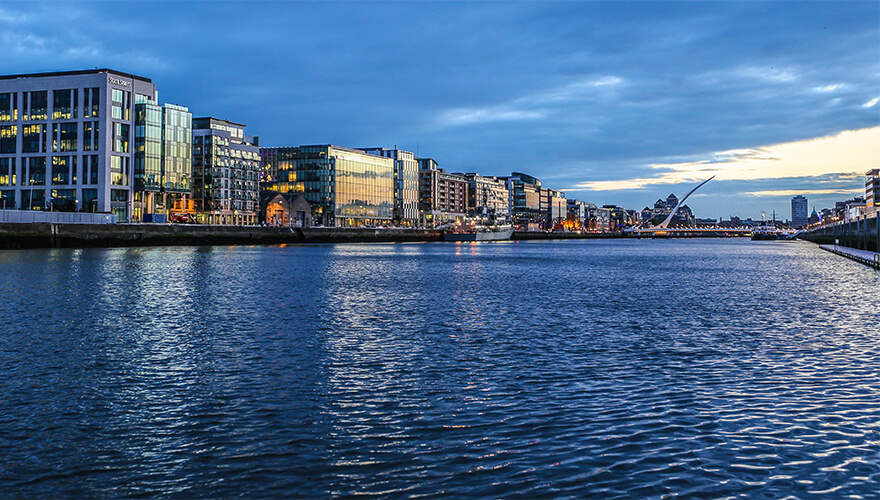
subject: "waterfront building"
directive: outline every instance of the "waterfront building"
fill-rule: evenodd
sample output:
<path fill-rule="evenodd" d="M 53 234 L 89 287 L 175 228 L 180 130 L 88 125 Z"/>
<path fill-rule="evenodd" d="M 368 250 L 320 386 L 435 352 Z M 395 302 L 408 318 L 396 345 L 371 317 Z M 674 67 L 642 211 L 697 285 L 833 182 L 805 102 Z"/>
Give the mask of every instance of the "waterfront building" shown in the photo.
<path fill-rule="evenodd" d="M 131 219 L 137 221 L 153 221 L 152 214 L 163 214 L 163 218 L 155 220 L 165 220 L 169 211 L 192 213 L 190 206 L 192 163 L 191 158 L 192 124 L 191 114 L 186 107 L 170 104 L 160 105 L 143 95 L 137 95 L 135 104 L 134 165 L 133 171 L 134 175 L 133 198 Z"/>
<path fill-rule="evenodd" d="M 463 220 L 467 215 L 467 179 L 461 175 L 448 173 L 443 169 L 439 169 L 436 161 L 429 158 L 419 158 L 420 193 L 419 202 L 421 226 L 435 226 L 450 222 Z"/>
<path fill-rule="evenodd" d="M 611 210 L 606 207 L 597 207 L 590 203 L 586 208 L 586 212 L 584 224 L 585 230 L 593 232 L 608 232 L 612 230 L 611 219 Z"/>
<path fill-rule="evenodd" d="M 274 191 L 262 191 L 260 195 L 259 210 L 259 222 L 268 226 L 289 227 L 308 227 L 312 226 L 311 207 L 303 194 L 299 193 L 281 193 Z"/>
<path fill-rule="evenodd" d="M 509 195 L 509 212 L 513 223 L 524 226 L 531 224 L 542 226 L 545 221 L 546 211 L 542 210 L 541 193 L 541 183 L 537 178 L 523 173 L 513 172 L 510 176 L 503 178 L 507 184 Z"/>
<path fill-rule="evenodd" d="M 611 231 L 619 231 L 633 224 L 630 213 L 625 209 L 612 204 L 613 205 L 603 205 L 603 208 L 609 210 L 609 223 Z"/>
<path fill-rule="evenodd" d="M 570 229 L 581 229 L 585 227 L 586 208 L 588 204 L 575 199 L 571 199 L 567 201 L 567 215 L 566 219 L 568 223 L 565 225 Z"/>
<path fill-rule="evenodd" d="M 791 227 L 796 228 L 802 228 L 808 225 L 808 199 L 801 195 L 797 195 L 791 199 Z"/>
<path fill-rule="evenodd" d="M 317 224 L 333 227 L 355 227 L 369 225 L 391 224 L 393 218 L 394 196 L 394 163 L 392 159 L 366 153 L 362 150 L 330 145 L 310 145 L 306 146 L 260 148 L 263 173 L 262 189 L 284 193 L 302 193 L 311 206 L 313 221 Z"/>
<path fill-rule="evenodd" d="M 259 188 L 261 169 L 259 138 L 246 135 L 245 125 L 211 117 L 193 119 L 192 130 L 192 198 L 197 221 L 202 223 L 226 225 L 255 225 L 259 218 Z"/>
<path fill-rule="evenodd" d="M 866 202 L 866 209 L 869 214 L 880 210 L 880 169 L 873 169 L 866 172 L 865 187 L 866 194 L 865 198 Z"/>
<path fill-rule="evenodd" d="M 541 209 L 544 214 L 544 229 L 552 229 L 555 224 L 560 224 L 566 219 L 567 211 L 567 200 L 564 192 L 542 187 L 540 190 L 540 195 Z"/>
<path fill-rule="evenodd" d="M 499 224 L 507 222 L 509 218 L 509 193 L 506 181 L 501 178 L 493 176 L 482 176 L 476 173 L 466 173 L 461 174 L 468 182 L 468 200 L 467 204 L 468 216 L 481 220 L 482 222 Z"/>
<path fill-rule="evenodd" d="M 846 222 L 851 222 L 856 220 L 865 216 L 866 212 L 866 201 L 862 198 L 856 198 L 850 201 L 845 204 L 843 212 L 843 220 Z"/>
<path fill-rule="evenodd" d="M 402 226 L 413 226 L 417 224 L 419 219 L 419 165 L 413 153 L 397 149 L 377 148 L 360 148 L 369 154 L 390 158 L 394 160 L 394 205 L 393 220 L 395 224 Z"/>
<path fill-rule="evenodd" d="M 157 89 L 150 79 L 110 69 L 89 70 L 0 76 L 0 197 L 3 207 L 30 210 L 57 210 L 111 213 L 121 221 L 131 220 L 135 181 L 133 169 L 135 161 L 134 135 L 136 123 L 135 103 L 157 101 Z"/>

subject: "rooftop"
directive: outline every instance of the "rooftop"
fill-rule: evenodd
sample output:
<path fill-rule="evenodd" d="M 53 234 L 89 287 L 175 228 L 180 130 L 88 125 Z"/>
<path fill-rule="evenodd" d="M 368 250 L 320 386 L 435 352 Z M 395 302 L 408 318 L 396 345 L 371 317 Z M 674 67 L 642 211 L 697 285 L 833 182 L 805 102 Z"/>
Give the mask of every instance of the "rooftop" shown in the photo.
<path fill-rule="evenodd" d="M 0 75 L 0 80 L 7 80 L 25 78 L 38 78 L 64 76 L 70 76 L 107 73 L 139 80 L 152 83 L 152 81 L 148 78 L 135 75 L 107 68 L 100 69 L 96 68 L 91 70 L 81 70 L 54 72 L 36 73 L 9 75 Z"/>

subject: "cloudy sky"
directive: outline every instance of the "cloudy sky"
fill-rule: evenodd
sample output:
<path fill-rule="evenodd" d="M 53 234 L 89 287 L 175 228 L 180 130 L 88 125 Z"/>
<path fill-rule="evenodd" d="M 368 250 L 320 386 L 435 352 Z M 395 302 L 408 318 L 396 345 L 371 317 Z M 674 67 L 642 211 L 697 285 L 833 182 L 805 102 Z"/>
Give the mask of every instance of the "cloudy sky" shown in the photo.
<path fill-rule="evenodd" d="M 151 78 L 160 87 L 160 101 L 188 106 L 195 116 L 214 116 L 242 123 L 267 146 L 331 143 L 349 147 L 394 146 L 436 159 L 443 169 L 493 175 L 526 172 L 573 198 L 640 209 L 673 192 L 681 196 L 702 179 L 717 176 L 688 202 L 698 217 L 760 217 L 762 211 L 790 216 L 790 197 L 803 193 L 817 209 L 864 192 L 863 172 L 880 164 L 880 1 L 852 2 L 484 2 L 193 2 L 189 3 L 131 2 L 0 2 L 0 67 L 7 74 L 107 67 Z"/>

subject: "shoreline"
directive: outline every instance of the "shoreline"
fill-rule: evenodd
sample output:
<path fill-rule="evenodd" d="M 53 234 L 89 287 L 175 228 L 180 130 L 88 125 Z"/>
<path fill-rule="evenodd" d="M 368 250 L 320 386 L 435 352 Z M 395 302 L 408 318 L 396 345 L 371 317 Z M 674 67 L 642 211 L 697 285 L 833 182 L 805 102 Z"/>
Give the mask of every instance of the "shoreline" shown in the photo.
<path fill-rule="evenodd" d="M 406 228 L 298 228 L 247 226 L 225 226 L 178 224 L 69 224 L 47 223 L 0 223 L 0 249 L 67 248 L 107 248 L 112 247 L 246 245 L 406 242 L 444 242 L 443 230 Z M 511 240 L 620 239 L 634 236 L 621 233 L 569 233 L 515 232 Z"/>

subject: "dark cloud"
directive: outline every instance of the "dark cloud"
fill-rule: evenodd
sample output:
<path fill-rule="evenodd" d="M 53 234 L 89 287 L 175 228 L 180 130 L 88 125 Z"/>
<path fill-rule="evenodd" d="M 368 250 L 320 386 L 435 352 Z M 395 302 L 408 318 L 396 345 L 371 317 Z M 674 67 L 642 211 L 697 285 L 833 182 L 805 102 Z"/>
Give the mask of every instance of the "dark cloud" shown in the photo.
<path fill-rule="evenodd" d="M 715 152 L 800 140 L 879 125 L 880 105 L 863 106 L 880 95 L 880 5 L 876 2 L 495 2 L 487 3 L 247 2 L 186 2 L 0 3 L 0 41 L 4 43 L 3 68 L 8 74 L 110 66 L 154 79 L 164 101 L 186 105 L 197 115 L 213 115 L 244 123 L 269 146 L 329 142 L 345 145 L 397 145 L 437 159 L 444 168 L 502 175 L 514 170 L 530 172 L 552 186 L 565 187 L 585 182 L 651 176 L 650 164 L 686 161 Z M 631 202 L 636 193 L 602 193 Z"/>

